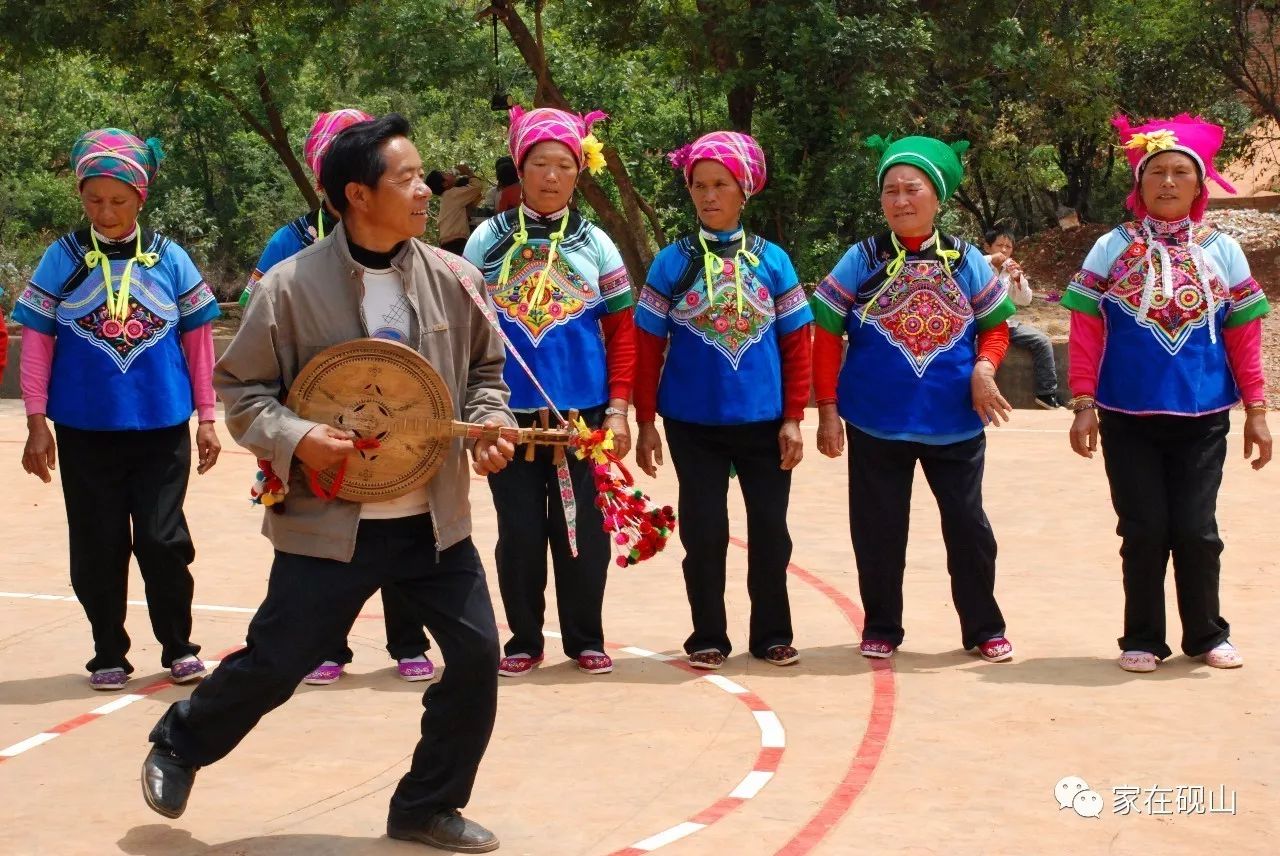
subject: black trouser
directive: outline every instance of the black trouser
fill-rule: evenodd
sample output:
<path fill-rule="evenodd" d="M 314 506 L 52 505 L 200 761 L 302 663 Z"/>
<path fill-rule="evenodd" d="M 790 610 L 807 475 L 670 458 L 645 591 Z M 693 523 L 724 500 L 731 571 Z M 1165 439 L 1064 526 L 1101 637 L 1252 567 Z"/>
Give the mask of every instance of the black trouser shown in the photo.
<path fill-rule="evenodd" d="M 386 649 L 393 660 L 399 660 L 423 655 L 431 646 L 426 636 L 414 606 L 397 588 L 384 588 L 380 591 L 387 642 Z M 345 664 L 352 662 L 353 653 L 345 637 L 340 644 L 321 660 Z"/>
<path fill-rule="evenodd" d="M 562 643 L 565 654 L 574 659 L 585 650 L 604 651 L 602 609 L 608 569 L 612 554 L 610 537 L 604 532 L 602 514 L 595 504 L 597 495 L 591 461 L 578 460 L 571 450 L 566 454 L 575 497 L 578 557 L 571 555 L 563 506 L 551 448 L 537 448 L 533 462 L 525 460 L 525 447 L 519 448 L 515 458 L 503 470 L 488 477 L 499 524 L 495 554 L 501 597 L 512 634 L 504 649 L 506 655 L 542 655 L 544 648 L 543 630 L 548 546 L 551 554 Z M 583 411 L 581 416 L 592 428 L 600 425 L 603 407 Z M 536 414 L 517 413 L 520 426 L 535 425 Z"/>
<path fill-rule="evenodd" d="M 364 602 L 380 587 L 397 587 L 414 606 L 419 622 L 425 624 L 441 648 L 446 663 L 443 678 L 425 690 L 421 734 L 409 771 L 401 780 L 391 800 L 391 815 L 408 821 L 421 820 L 435 810 L 462 808 L 469 800 L 475 776 L 493 729 L 497 697 L 497 629 L 481 562 L 470 537 L 436 554 L 429 515 L 361 522 L 353 559 L 348 563 L 276 551 L 266 597 L 250 624 L 246 647 L 229 656 L 187 699 L 173 704 L 151 732 L 150 739 L 197 765 L 208 765 L 229 754 L 265 714 L 287 701 L 316 662 L 351 626 Z"/>
<path fill-rule="evenodd" d="M 55 425 L 61 477 L 69 529 L 71 583 L 91 625 L 96 655 L 85 665 L 89 671 L 118 667 L 134 671 L 126 656 L 131 644 L 125 626 L 130 553 L 136 556 L 143 579 L 153 633 L 162 646 L 161 663 L 166 669 L 176 660 L 201 650 L 191 642 L 193 579 L 188 567 L 194 559 L 194 549 L 182 509 L 189 478 L 191 451 L 189 426 L 185 422 L 170 428 L 141 431 L 89 431 Z"/>
<path fill-rule="evenodd" d="M 771 646 L 792 644 L 793 634 L 787 587 L 787 570 L 793 547 L 786 522 L 792 471 L 782 469 L 778 436 L 781 420 L 721 426 L 710 426 L 664 419 L 666 437 L 679 484 L 678 531 L 686 554 L 682 567 L 694 627 L 684 646 L 687 654 L 712 648 L 727 656 L 733 650 L 728 635 L 724 596 L 729 528 L 727 497 L 731 467 L 736 470 L 747 513 L 747 587 L 751 605 L 748 648 L 752 655 L 763 658 Z"/>
<path fill-rule="evenodd" d="M 994 595 L 997 543 L 982 504 L 985 434 L 960 442 L 942 445 L 876 438 L 849 425 L 849 519 L 865 616 L 864 639 L 884 641 L 898 647 L 903 640 L 903 586 L 913 481 L 917 460 L 938 504 L 954 604 L 960 620 L 963 648 L 969 649 L 1005 633 L 1005 623 Z"/>
<path fill-rule="evenodd" d="M 1118 641 L 1121 650 L 1149 652 L 1166 659 L 1172 652 L 1166 642 L 1164 575 L 1172 553 L 1178 609 L 1183 630 L 1180 648 L 1188 657 L 1202 654 L 1229 638 L 1229 624 L 1219 613 L 1220 554 L 1223 548 L 1216 522 L 1216 504 L 1226 453 L 1229 417 L 1226 412 L 1196 417 L 1168 416 L 1135 416 L 1104 410 L 1099 414 L 1102 449 L 1120 536 L 1125 601 L 1124 634 Z"/>

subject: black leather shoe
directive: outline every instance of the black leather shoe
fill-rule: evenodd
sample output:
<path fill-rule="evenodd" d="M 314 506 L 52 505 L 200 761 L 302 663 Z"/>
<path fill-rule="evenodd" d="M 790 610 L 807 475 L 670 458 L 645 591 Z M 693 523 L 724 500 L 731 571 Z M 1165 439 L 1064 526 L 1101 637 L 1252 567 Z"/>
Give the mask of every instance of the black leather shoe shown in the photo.
<path fill-rule="evenodd" d="M 152 810 L 168 818 L 179 818 L 185 810 L 198 767 L 187 762 L 171 750 L 154 744 L 142 764 L 141 783 L 145 801 Z"/>
<path fill-rule="evenodd" d="M 394 839 L 420 842 L 439 849 L 461 853 L 486 853 L 498 849 L 499 842 L 495 834 L 479 824 L 464 818 L 456 810 L 444 810 L 431 815 L 422 823 L 408 822 L 401 820 L 388 820 L 387 836 Z"/>

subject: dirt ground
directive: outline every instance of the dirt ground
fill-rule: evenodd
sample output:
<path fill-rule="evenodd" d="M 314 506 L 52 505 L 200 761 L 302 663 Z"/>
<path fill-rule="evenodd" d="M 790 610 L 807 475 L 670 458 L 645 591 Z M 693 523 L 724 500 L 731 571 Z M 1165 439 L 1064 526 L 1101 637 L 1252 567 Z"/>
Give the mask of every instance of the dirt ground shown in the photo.
<path fill-rule="evenodd" d="M 1244 465 L 1234 435 L 1218 511 L 1226 545 L 1222 604 L 1248 665 L 1223 673 L 1177 655 L 1149 677 L 1124 673 L 1114 665 L 1122 604 L 1114 524 L 1101 462 L 1074 458 L 1066 448 L 1066 414 L 1018 411 L 1014 425 L 990 432 L 985 502 L 1000 542 L 998 592 L 1018 654 L 1012 664 L 986 664 L 960 651 L 937 515 L 922 479 L 917 485 L 906 588 L 907 640 L 898 658 L 875 666 L 857 656 L 858 590 L 847 533 L 843 463 L 816 455 L 810 417 L 808 456 L 796 474 L 790 518 L 795 547 L 790 589 L 800 664 L 780 670 L 745 656 L 745 550 L 731 545 L 727 599 L 736 653 L 713 679 L 661 659 L 678 653 L 689 628 L 677 542 L 651 563 L 611 575 L 605 624 L 617 666 L 612 676 L 581 676 L 550 639 L 547 664 L 527 679 L 503 679 L 497 729 L 467 813 L 499 833 L 505 854 L 749 854 L 1247 854 L 1272 852 L 1280 803 L 1280 625 L 1280 535 L 1264 510 L 1280 502 L 1280 464 L 1256 474 Z M 190 692 L 164 683 L 135 570 L 128 621 L 137 673 L 125 693 L 93 693 L 81 668 L 91 651 L 88 625 L 67 584 L 65 523 L 59 488 L 22 474 L 18 462 L 24 430 L 18 402 L 0 402 L 0 518 L 8 523 L 0 576 L 0 853 L 179 856 L 199 854 L 400 854 L 436 852 L 383 837 L 387 801 L 414 745 L 422 687 L 398 680 L 386 655 L 377 598 L 351 633 L 356 659 L 348 676 L 332 687 L 302 689 L 223 761 L 200 772 L 186 816 L 167 822 L 144 807 L 137 779 L 149 729 L 166 705 Z M 264 591 L 271 553 L 245 496 L 253 461 L 225 440 L 227 451 L 213 472 L 192 480 L 187 509 L 197 546 L 196 637 L 210 657 L 237 647 Z M 1074 774 L 1093 787 L 1101 817 L 1083 817 L 1055 800 L 1055 783 Z M 477 543 L 488 564 L 495 536 L 486 485 L 473 483 Z M 673 502 L 676 484 L 668 467 L 650 492 Z M 736 492 L 730 502 L 734 537 L 747 538 Z M 1127 787 L 1142 789 L 1128 815 L 1116 812 Z M 1178 624 L 1170 596 L 1170 639 L 1177 648 Z"/>

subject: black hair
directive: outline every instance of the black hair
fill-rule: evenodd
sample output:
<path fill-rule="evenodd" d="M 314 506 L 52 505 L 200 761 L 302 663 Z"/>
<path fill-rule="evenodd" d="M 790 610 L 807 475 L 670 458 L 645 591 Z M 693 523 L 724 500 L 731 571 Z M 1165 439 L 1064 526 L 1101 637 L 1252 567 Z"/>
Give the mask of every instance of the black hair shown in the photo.
<path fill-rule="evenodd" d="M 503 188 L 519 183 L 519 175 L 513 159 L 508 156 L 503 156 L 496 161 L 495 168 L 496 179 L 499 187 Z"/>
<path fill-rule="evenodd" d="M 411 125 L 402 115 L 393 112 L 372 120 L 354 124 L 345 129 L 333 140 L 323 160 L 320 179 L 327 200 L 342 215 L 348 206 L 345 188 L 349 183 L 356 182 L 372 188 L 377 184 L 387 167 L 382 150 L 386 142 L 395 137 L 408 137 L 411 132 Z"/>
<path fill-rule="evenodd" d="M 1010 229 L 1003 227 L 997 227 L 997 228 L 986 230 L 983 234 L 985 245 L 988 247 L 1001 237 L 1007 237 L 1012 243 L 1016 243 L 1016 239 L 1014 234 Z"/>
<path fill-rule="evenodd" d="M 433 170 L 425 177 L 425 182 L 435 196 L 441 195 L 445 189 L 445 181 L 444 174 L 438 170 Z"/>

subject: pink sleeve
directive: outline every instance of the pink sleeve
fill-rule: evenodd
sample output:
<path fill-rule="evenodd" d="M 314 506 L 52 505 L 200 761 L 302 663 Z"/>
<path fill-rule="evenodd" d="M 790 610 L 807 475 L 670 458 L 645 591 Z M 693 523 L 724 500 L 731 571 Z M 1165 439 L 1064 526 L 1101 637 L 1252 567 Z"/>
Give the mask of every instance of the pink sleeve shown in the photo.
<path fill-rule="evenodd" d="M 45 414 L 47 410 L 48 394 L 55 343 L 55 338 L 25 326 L 22 332 L 20 366 L 20 387 L 27 415 Z"/>
<path fill-rule="evenodd" d="M 198 419 L 202 423 L 216 420 L 216 398 L 212 383 L 212 373 L 214 361 L 214 348 L 211 324 L 205 324 L 181 335 L 181 343 L 187 362 Z"/>
<path fill-rule="evenodd" d="M 1072 311 L 1068 344 L 1068 357 L 1069 363 L 1068 384 L 1073 396 L 1087 395 L 1092 396 L 1096 394 L 1098 374 L 1104 347 L 1104 323 L 1101 317 L 1078 311 Z"/>
<path fill-rule="evenodd" d="M 1246 404 L 1265 400 L 1265 383 L 1262 365 L 1262 342 L 1261 319 L 1258 318 L 1240 325 L 1222 329 L 1229 365 L 1243 400 Z"/>

